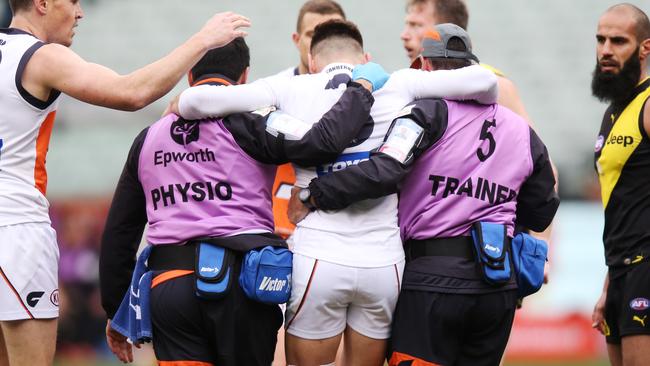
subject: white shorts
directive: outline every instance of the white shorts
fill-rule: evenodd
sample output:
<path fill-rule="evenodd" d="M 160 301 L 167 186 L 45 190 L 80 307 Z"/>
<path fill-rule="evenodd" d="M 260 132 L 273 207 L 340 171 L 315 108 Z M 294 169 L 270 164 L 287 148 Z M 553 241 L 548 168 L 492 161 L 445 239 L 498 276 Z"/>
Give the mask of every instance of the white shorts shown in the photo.
<path fill-rule="evenodd" d="M 0 321 L 28 319 L 55 318 L 59 315 L 58 270 L 59 251 L 56 239 L 56 231 L 47 223 L 27 223 L 4 226 L 0 226 Z"/>
<path fill-rule="evenodd" d="M 291 297 L 288 303 L 285 317 L 287 333 L 306 339 L 325 339 L 342 333 L 347 325 L 362 335 L 376 339 L 386 339 L 390 337 L 391 323 L 401 284 L 404 261 L 389 266 L 374 268 L 364 268 L 345 266 L 323 261 L 294 253 L 293 262 L 292 287 Z"/>

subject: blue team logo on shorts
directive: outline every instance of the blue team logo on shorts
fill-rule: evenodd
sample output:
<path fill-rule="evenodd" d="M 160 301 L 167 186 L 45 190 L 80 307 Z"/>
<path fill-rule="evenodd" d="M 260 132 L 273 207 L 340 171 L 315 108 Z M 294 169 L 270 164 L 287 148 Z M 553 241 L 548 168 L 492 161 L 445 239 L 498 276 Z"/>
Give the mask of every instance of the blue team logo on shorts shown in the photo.
<path fill-rule="evenodd" d="M 350 166 L 356 165 L 363 161 L 368 160 L 370 153 L 366 151 L 367 152 L 359 152 L 353 153 L 343 154 L 338 157 L 336 161 L 329 163 L 319 165 L 316 169 L 317 174 L 319 177 L 324 175 L 345 169 Z"/>
<path fill-rule="evenodd" d="M 650 306 L 650 300 L 649 300 L 645 298 L 635 298 L 629 304 L 631 309 L 638 311 L 642 311 L 648 309 Z"/>

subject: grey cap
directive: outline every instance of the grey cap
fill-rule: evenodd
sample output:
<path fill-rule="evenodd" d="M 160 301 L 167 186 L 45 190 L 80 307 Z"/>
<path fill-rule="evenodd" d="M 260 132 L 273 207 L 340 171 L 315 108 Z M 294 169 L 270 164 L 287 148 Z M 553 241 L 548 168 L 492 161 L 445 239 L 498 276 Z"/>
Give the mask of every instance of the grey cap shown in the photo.
<path fill-rule="evenodd" d="M 444 58 L 465 59 L 479 62 L 479 60 L 472 52 L 472 47 L 471 40 L 467 32 L 457 25 L 450 23 L 436 25 L 433 29 L 428 30 L 425 34 L 422 43 L 422 49 L 421 56 L 427 58 Z M 448 50 L 448 42 L 454 38 L 459 38 L 464 44 L 467 51 Z"/>

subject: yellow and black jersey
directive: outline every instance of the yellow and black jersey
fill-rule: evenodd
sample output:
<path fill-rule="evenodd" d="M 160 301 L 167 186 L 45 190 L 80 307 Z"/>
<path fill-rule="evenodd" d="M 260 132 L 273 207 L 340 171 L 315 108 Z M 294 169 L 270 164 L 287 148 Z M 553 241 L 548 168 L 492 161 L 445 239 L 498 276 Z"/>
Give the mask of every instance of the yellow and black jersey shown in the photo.
<path fill-rule="evenodd" d="M 637 263 L 650 256 L 650 139 L 643 126 L 644 108 L 649 108 L 646 102 L 650 96 L 650 78 L 647 78 L 637 86 L 631 100 L 626 106 L 618 107 L 613 105 L 609 107 L 604 116 L 595 148 L 595 163 L 600 182 L 602 200 L 605 212 L 605 224 L 603 238 L 607 265 L 612 269 L 625 268 L 632 264 Z"/>

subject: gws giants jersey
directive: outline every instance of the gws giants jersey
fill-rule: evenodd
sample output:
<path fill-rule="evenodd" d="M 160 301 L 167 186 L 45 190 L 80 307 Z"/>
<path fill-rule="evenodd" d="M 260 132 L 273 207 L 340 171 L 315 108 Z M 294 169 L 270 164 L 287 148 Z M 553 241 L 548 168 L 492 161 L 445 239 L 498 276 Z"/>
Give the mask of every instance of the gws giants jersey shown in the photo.
<path fill-rule="evenodd" d="M 22 76 L 28 62 L 34 53 L 44 44 L 31 34 L 15 29 L 0 29 L 0 226 L 31 222 L 50 222 L 48 213 L 49 203 L 45 197 L 47 182 L 47 175 L 45 167 L 46 157 L 58 102 L 59 92 L 53 90 L 47 101 L 41 101 L 30 94 L 22 87 Z"/>

